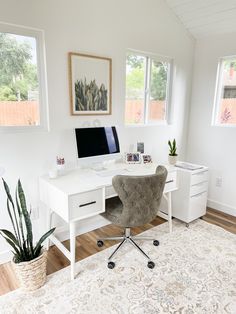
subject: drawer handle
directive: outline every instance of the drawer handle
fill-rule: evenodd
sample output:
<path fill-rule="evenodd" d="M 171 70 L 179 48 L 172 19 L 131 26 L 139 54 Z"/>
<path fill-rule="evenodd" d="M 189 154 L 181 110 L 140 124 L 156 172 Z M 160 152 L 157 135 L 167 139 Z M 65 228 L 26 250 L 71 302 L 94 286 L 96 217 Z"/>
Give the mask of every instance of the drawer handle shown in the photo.
<path fill-rule="evenodd" d="M 170 180 L 165 182 L 167 185 L 167 183 L 171 183 L 175 181 L 174 180 Z"/>
<path fill-rule="evenodd" d="M 206 194 L 205 190 L 204 192 L 199 193 L 192 196 L 191 197 L 191 198 L 196 197 L 197 197 L 204 194 L 205 192 Z"/>
<path fill-rule="evenodd" d="M 193 186 L 199 186 L 206 185 L 204 184 L 208 181 L 204 181 L 196 184 L 191 185 Z"/>
<path fill-rule="evenodd" d="M 84 204 L 79 205 L 79 207 L 82 207 L 91 205 L 96 203 L 96 201 L 91 201 L 93 202 L 89 202 Z"/>
<path fill-rule="evenodd" d="M 204 172 L 199 172 L 192 175 L 198 175 L 196 176 L 200 175 L 204 175 L 208 172 L 206 171 L 202 171 Z"/>

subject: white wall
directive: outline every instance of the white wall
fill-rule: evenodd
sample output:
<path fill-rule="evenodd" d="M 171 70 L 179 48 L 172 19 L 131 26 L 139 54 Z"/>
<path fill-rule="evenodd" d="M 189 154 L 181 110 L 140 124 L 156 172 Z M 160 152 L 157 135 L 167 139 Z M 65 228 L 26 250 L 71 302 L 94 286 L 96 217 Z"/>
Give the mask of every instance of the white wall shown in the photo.
<path fill-rule="evenodd" d="M 233 34 L 223 35 L 198 40 L 196 44 L 194 68 L 193 87 L 192 94 L 191 111 L 189 125 L 188 151 L 187 156 L 189 161 L 200 163 L 209 166 L 210 170 L 209 200 L 208 205 L 214 208 L 236 215 L 236 196 L 235 192 L 236 164 L 235 160 L 236 150 L 235 142 L 236 134 L 236 127 L 221 127 L 211 126 L 217 69 L 218 59 L 223 56 L 236 55 L 236 43 L 235 39 L 236 33 Z M 222 177 L 222 187 L 220 188 L 215 186 L 216 177 Z"/>
<path fill-rule="evenodd" d="M 186 135 L 186 129 L 191 82 L 192 61 L 194 42 L 166 5 L 163 0 L 91 0 L 43 0 L 39 1 L 23 0 L 1 0 L 0 21 L 39 28 L 45 31 L 49 100 L 50 122 L 51 131 L 47 133 L 17 134 L 0 135 L 0 165 L 7 169 L 4 176 L 11 186 L 15 186 L 17 178 L 21 178 L 29 200 L 33 206 L 38 206 L 38 177 L 48 171 L 57 154 L 64 155 L 67 163 L 73 164 L 76 158 L 73 128 L 87 124 L 118 125 L 122 150 L 128 150 L 130 144 L 136 144 L 137 140 L 144 140 L 146 149 L 151 153 L 156 161 L 165 162 L 168 154 L 167 139 L 175 137 L 179 146 L 179 154 L 183 157 L 185 153 Z M 173 107 L 171 126 L 160 126 L 129 128 L 124 127 L 125 69 L 125 55 L 128 48 L 155 53 L 172 57 L 174 61 L 174 77 L 172 101 Z M 113 108 L 111 116 L 97 117 L 70 117 L 69 104 L 67 54 L 70 51 L 87 53 L 111 57 L 113 61 Z M 0 227 L 9 227 L 9 221 L 6 214 L 5 197 L 1 186 L 0 191 Z M 41 207 L 40 216 L 35 225 L 36 234 L 41 231 L 46 216 Z M 8 249 L 7 245 L 0 238 L 0 260 L 1 253 Z"/>

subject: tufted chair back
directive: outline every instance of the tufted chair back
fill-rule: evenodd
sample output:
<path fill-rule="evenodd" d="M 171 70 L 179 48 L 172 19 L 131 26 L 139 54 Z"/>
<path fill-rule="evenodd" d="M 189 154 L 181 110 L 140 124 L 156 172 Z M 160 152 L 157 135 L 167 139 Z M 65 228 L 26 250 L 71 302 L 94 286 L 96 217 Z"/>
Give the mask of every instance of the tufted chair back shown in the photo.
<path fill-rule="evenodd" d="M 167 169 L 163 166 L 158 166 L 156 170 L 156 174 L 143 176 L 133 176 L 119 175 L 114 177 L 112 182 L 115 190 L 117 193 L 123 206 L 120 212 L 119 216 L 119 225 L 125 227 L 133 227 L 143 225 L 153 220 L 156 216 L 159 209 L 160 204 L 166 180 L 167 174 Z"/>

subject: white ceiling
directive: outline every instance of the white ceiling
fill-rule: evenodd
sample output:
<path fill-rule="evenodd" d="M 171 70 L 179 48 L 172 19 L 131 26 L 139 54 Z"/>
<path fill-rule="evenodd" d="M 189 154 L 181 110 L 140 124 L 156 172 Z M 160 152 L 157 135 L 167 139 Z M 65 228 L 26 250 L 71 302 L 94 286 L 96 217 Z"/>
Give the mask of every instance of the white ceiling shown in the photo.
<path fill-rule="evenodd" d="M 175 15 L 179 18 L 184 25 L 195 38 L 205 37 L 211 35 L 228 33 L 232 32 L 236 32 L 236 0 L 166 0 L 170 8 L 174 11 Z"/>

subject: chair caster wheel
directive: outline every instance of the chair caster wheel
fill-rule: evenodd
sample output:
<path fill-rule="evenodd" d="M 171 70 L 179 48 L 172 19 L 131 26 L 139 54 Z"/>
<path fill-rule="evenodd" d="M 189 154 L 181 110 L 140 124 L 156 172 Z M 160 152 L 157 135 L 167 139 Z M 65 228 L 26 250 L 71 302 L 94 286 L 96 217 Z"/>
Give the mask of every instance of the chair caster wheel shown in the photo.
<path fill-rule="evenodd" d="M 153 243 L 154 246 L 159 246 L 159 244 L 160 244 L 158 240 L 154 240 Z"/>
<path fill-rule="evenodd" d="M 97 246 L 100 247 L 102 247 L 104 244 L 102 240 L 98 240 L 97 242 Z"/>
<path fill-rule="evenodd" d="M 155 263 L 151 261 L 149 261 L 147 265 L 149 267 L 147 268 L 153 269 L 155 267 Z"/>
<path fill-rule="evenodd" d="M 115 267 L 115 263 L 113 262 L 108 262 L 108 265 L 107 265 L 109 269 L 113 269 Z"/>

